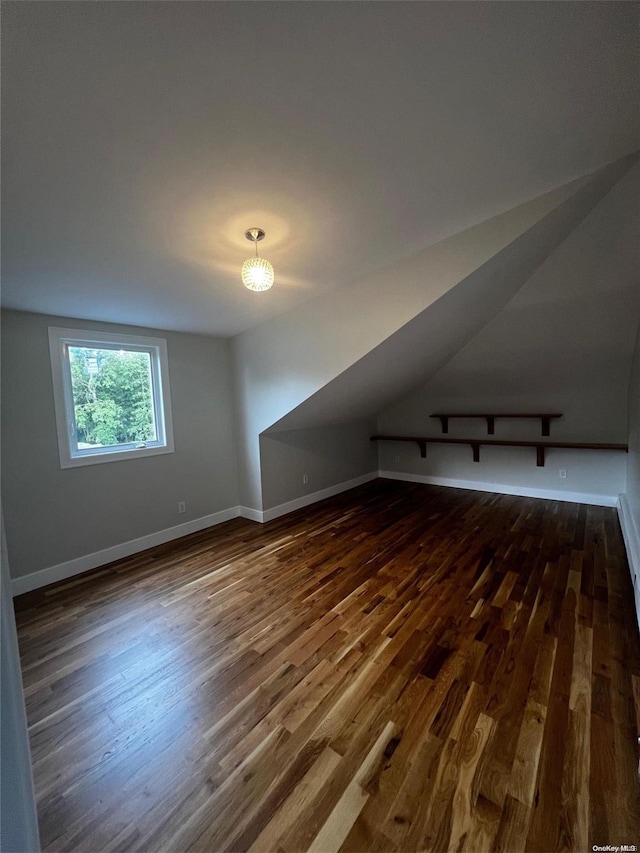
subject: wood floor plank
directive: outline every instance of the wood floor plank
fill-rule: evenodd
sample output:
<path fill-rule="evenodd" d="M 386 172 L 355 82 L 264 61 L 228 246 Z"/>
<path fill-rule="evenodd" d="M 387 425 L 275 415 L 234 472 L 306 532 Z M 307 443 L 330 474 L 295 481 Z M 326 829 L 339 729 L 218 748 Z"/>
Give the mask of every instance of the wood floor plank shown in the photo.
<path fill-rule="evenodd" d="M 622 539 L 614 509 L 379 480 L 264 525 L 237 519 L 16 599 L 17 617 L 41 836 L 44 850 L 58 853 L 236 851 L 299 853 L 305 850 L 384 853 L 588 850 L 594 844 L 638 843 L 640 824 L 637 735 L 640 709 L 640 645 Z"/>

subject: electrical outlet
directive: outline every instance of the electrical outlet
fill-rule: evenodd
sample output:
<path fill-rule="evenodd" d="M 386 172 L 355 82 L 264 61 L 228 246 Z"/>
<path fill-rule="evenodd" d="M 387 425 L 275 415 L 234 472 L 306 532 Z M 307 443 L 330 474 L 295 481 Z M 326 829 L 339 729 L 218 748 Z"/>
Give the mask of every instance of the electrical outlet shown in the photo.
<path fill-rule="evenodd" d="M 181 500 L 178 504 L 178 513 L 183 515 L 186 511 L 186 502 Z"/>
<path fill-rule="evenodd" d="M 559 478 L 564 479 L 568 478 L 567 477 L 567 469 L 559 469 Z"/>
<path fill-rule="evenodd" d="M 307 473 L 303 474 L 302 480 L 303 484 L 307 485 L 309 481 L 309 477 Z"/>

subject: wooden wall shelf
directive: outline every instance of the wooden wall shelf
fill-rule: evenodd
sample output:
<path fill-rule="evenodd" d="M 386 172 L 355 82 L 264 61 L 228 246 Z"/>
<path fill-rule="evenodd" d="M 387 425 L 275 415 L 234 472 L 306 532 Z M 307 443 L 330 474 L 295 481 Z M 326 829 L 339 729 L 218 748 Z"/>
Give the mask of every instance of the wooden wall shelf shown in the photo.
<path fill-rule="evenodd" d="M 371 441 L 393 441 L 414 442 L 418 444 L 422 458 L 426 458 L 427 444 L 432 443 L 460 444 L 469 445 L 472 449 L 474 462 L 480 462 L 480 445 L 520 447 L 530 447 L 536 449 L 536 465 L 542 468 L 545 464 L 545 449 L 550 448 L 561 448 L 595 450 L 614 450 L 628 452 L 628 444 L 606 443 L 555 442 L 545 442 L 510 440 L 476 439 L 425 437 L 386 435 L 373 435 Z"/>
<path fill-rule="evenodd" d="M 486 419 L 487 423 L 487 432 L 492 436 L 495 432 L 495 418 L 518 419 L 539 419 L 541 422 L 541 434 L 544 436 L 550 436 L 550 420 L 562 417 L 562 413 L 531 413 L 509 414 L 498 413 L 490 414 L 446 413 L 433 413 L 430 417 L 440 419 L 442 427 L 443 434 L 448 433 L 448 422 L 450 418 L 475 418 Z"/>

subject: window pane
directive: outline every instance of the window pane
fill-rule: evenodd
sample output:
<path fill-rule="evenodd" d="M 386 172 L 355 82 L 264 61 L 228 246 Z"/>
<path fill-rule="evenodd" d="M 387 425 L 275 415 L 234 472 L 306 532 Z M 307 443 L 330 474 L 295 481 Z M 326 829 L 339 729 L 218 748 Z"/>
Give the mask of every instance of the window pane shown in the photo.
<path fill-rule="evenodd" d="M 153 405 L 151 358 L 149 353 L 120 349 L 101 349 L 88 346 L 68 346 L 76 432 L 77 449 L 81 450 L 157 440 L 155 415 Z"/>

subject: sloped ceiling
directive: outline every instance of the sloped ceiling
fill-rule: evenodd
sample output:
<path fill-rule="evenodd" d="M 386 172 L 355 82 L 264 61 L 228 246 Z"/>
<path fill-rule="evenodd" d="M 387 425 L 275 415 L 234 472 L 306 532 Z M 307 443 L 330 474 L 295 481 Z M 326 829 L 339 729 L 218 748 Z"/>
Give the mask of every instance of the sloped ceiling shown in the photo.
<path fill-rule="evenodd" d="M 635 149 L 637 35 L 634 3 L 354 3 L 18 2 L 3 2 L 3 304 L 16 309 L 231 336 L 383 267 L 617 159 Z M 276 287 L 265 295 L 243 290 L 237 271 L 247 252 L 244 230 L 257 224 L 267 230 L 264 253 L 276 267 Z"/>
<path fill-rule="evenodd" d="M 473 366 L 475 378 L 465 392 L 469 396 L 485 382 L 484 395 L 496 394 L 496 375 L 506 371 L 520 389 L 544 378 L 545 391 L 565 388 L 562 367 L 568 352 L 557 352 L 558 347 L 578 347 L 577 362 L 588 356 L 601 362 L 613 351 L 624 353 L 624 371 L 616 364 L 618 374 L 624 374 L 630 361 L 634 333 L 640 309 L 637 200 L 640 189 L 636 154 L 599 171 L 580 189 L 401 328 L 279 420 L 267 432 L 305 428 L 375 415 L 433 376 L 490 322 L 495 327 L 494 317 L 506 315 L 502 311 L 534 273 L 570 235 L 622 178 L 623 187 L 617 205 L 612 205 L 604 218 L 600 216 L 570 267 L 547 287 L 554 294 L 555 305 L 573 307 L 573 317 L 568 309 L 561 314 L 567 326 L 566 334 L 549 338 L 549 316 L 541 327 L 534 310 L 530 309 L 533 328 L 527 326 L 526 317 L 507 314 L 506 326 L 525 352 L 514 370 L 513 340 L 508 352 L 497 347 L 498 355 Z M 589 335 L 576 338 L 572 331 L 575 322 L 587 312 L 592 322 Z M 621 384 L 626 388 L 626 375 L 620 375 Z M 505 330 L 495 335 L 499 341 Z"/>
<path fill-rule="evenodd" d="M 636 164 L 500 311 L 434 375 L 424 374 L 424 382 L 414 395 L 399 402 L 381 416 L 385 429 L 424 428 L 424 416 L 421 424 L 411 419 L 418 407 L 411 405 L 420 399 L 423 414 L 434 402 L 452 411 L 478 411 L 478 406 L 491 400 L 499 411 L 524 411 L 527 406 L 540 411 L 564 411 L 567 416 L 553 425 L 554 436 L 577 441 L 627 441 L 627 407 L 631 367 L 640 315 L 640 219 L 637 212 L 640 195 L 640 164 Z M 634 392 L 640 397 L 640 386 Z"/>
<path fill-rule="evenodd" d="M 311 418 L 339 417 L 327 402 L 345 374 L 345 395 L 349 396 L 348 386 L 353 386 L 350 369 L 446 294 L 485 265 L 571 197 L 582 198 L 580 187 L 585 187 L 584 179 L 580 179 L 444 240 L 344 287 L 327 293 L 235 337 L 233 343 L 238 415 L 250 435 L 262 433 L 303 404 L 305 413 L 323 399 Z M 355 395 L 365 395 L 376 386 L 375 371 L 365 371 L 362 385 L 355 389 Z M 485 309 L 481 302 L 460 307 L 473 325 Z M 619 169 L 616 164 L 605 169 L 606 174 Z M 327 397 L 320 391 L 330 384 Z"/>
<path fill-rule="evenodd" d="M 489 404 L 494 411 L 558 411 L 565 416 L 553 423 L 552 434 L 556 440 L 622 442 L 628 441 L 628 393 L 633 355 L 640 314 L 640 219 L 637 212 L 640 195 L 640 164 L 636 164 L 536 271 L 502 309 L 435 373 L 425 372 L 419 387 L 378 413 L 378 429 L 382 432 L 431 435 L 440 433 L 440 424 L 428 417 L 434 411 L 484 411 Z M 531 438 L 530 425 L 518 421 L 500 423 L 501 436 L 512 438 Z M 450 425 L 452 436 L 469 434 L 469 423 L 453 421 Z"/>

